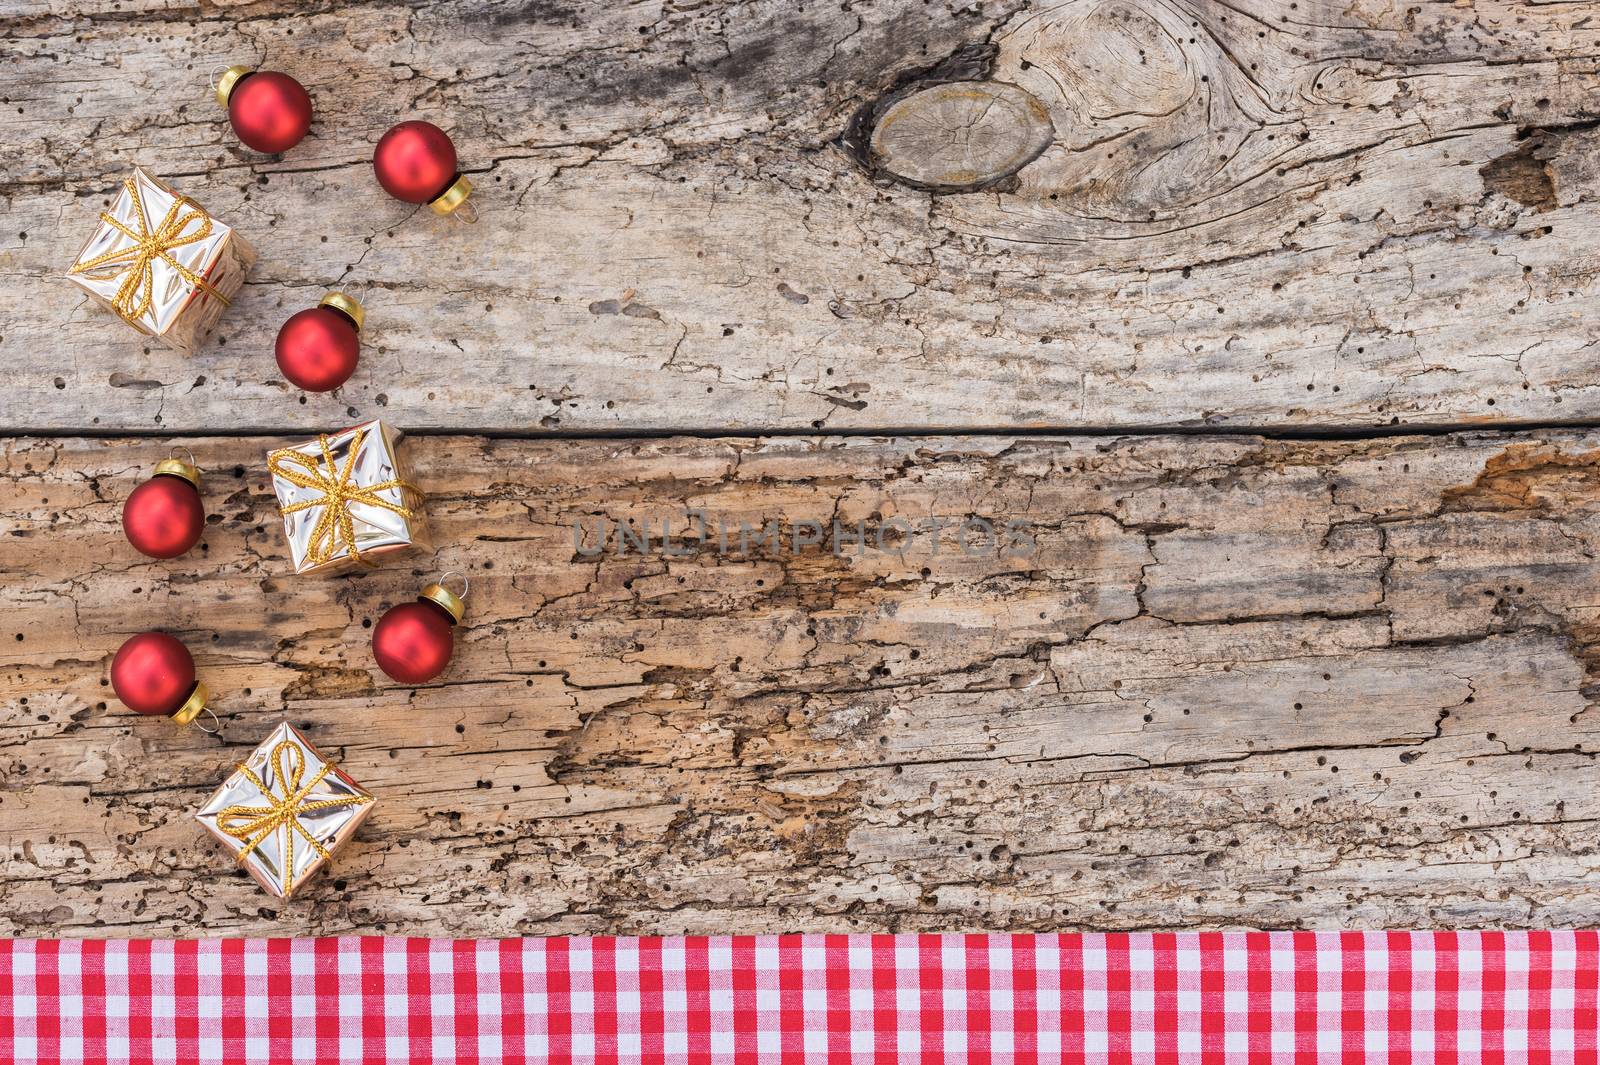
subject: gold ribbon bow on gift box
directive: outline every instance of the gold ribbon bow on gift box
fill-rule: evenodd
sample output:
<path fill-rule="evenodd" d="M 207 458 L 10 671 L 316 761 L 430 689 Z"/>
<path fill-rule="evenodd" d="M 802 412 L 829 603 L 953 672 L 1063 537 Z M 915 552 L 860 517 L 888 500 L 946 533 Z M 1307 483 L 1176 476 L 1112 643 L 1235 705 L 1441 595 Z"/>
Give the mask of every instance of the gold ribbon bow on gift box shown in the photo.
<path fill-rule="evenodd" d="M 74 265 L 69 273 L 86 273 L 105 265 L 125 263 L 121 283 L 110 301 L 118 314 L 131 324 L 147 312 L 154 302 L 153 263 L 161 260 L 185 280 L 215 296 L 225 304 L 231 302 L 203 277 L 178 262 L 170 253 L 174 249 L 204 240 L 211 234 L 212 220 L 203 208 L 186 197 L 176 198 L 159 225 L 152 229 L 135 177 L 129 176 L 124 183 L 134 207 L 133 215 L 137 232 L 107 212 L 100 215 L 102 221 L 118 230 L 134 242 L 129 246 L 102 254 Z M 197 223 L 199 227 L 192 232 L 184 232 Z"/>
<path fill-rule="evenodd" d="M 217 816 L 216 825 L 223 832 L 246 843 L 235 855 L 240 864 L 262 843 L 281 827 L 287 827 L 282 863 L 284 881 L 282 893 L 287 898 L 295 886 L 294 835 L 299 834 L 321 858 L 327 859 L 332 855 L 299 821 L 300 814 L 347 805 L 364 805 L 373 801 L 371 795 L 350 795 L 312 801 L 305 798 L 333 768 L 327 763 L 305 785 L 301 783 L 305 767 L 305 753 L 293 740 L 283 740 L 274 747 L 271 757 L 276 782 L 280 783 L 285 793 L 280 799 L 247 765 L 239 764 L 239 770 L 261 793 L 267 805 L 260 806 L 236 804 L 225 808 Z"/>
<path fill-rule="evenodd" d="M 269 472 L 301 488 L 321 491 L 322 497 L 280 507 L 280 513 L 285 515 L 316 507 L 323 507 L 307 541 L 306 558 L 314 566 L 324 565 L 333 558 L 336 548 L 342 542 L 352 560 L 368 565 L 372 565 L 360 552 L 355 538 L 354 519 L 348 508 L 353 503 L 382 508 L 408 519 L 413 515 L 406 507 L 381 498 L 378 493 L 392 489 L 416 491 L 415 487 L 402 479 L 394 478 L 370 485 L 353 484 L 350 479 L 365 438 L 365 429 L 357 429 L 342 469 L 334 458 L 326 435 L 319 435 L 322 462 L 290 448 L 272 452 L 268 457 Z"/>

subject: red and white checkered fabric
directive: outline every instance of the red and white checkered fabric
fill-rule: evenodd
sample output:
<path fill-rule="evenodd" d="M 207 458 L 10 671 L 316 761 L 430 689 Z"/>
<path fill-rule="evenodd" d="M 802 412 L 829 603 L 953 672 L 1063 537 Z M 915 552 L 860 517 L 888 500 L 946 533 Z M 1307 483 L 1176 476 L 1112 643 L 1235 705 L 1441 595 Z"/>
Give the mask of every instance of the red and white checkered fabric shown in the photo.
<path fill-rule="evenodd" d="M 110 942 L 0 941 L 0 1061 L 11 1062 L 625 1062 L 1235 1062 L 1596 1062 L 1600 1037 L 1600 932 L 1106 934 L 1102 935 L 832 936 L 550 939 L 463 941 L 377 938 Z"/>

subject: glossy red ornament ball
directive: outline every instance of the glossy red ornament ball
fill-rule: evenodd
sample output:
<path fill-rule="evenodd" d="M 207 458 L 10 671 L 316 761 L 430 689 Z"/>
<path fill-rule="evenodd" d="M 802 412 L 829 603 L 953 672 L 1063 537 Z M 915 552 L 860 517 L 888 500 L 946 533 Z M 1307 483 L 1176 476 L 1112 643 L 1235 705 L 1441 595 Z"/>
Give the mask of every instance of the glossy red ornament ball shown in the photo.
<path fill-rule="evenodd" d="M 380 184 L 391 196 L 410 203 L 428 203 L 440 197 L 458 177 L 457 155 L 450 137 L 436 126 L 424 121 L 407 121 L 394 126 L 380 140 L 374 152 L 373 165 Z"/>
<path fill-rule="evenodd" d="M 407 684 L 423 684 L 440 675 L 448 665 L 453 652 L 453 628 L 455 621 L 447 611 L 431 601 L 419 600 L 394 606 L 385 613 L 374 628 L 372 638 L 374 655 L 380 667 L 392 680 Z"/>
<path fill-rule="evenodd" d="M 122 645 L 111 663 L 110 678 L 117 697 L 130 709 L 145 715 L 168 715 L 179 709 L 196 687 L 195 665 L 191 655 L 181 642 L 168 634 L 151 631 L 132 636 Z"/>
<path fill-rule="evenodd" d="M 124 504 L 122 522 L 125 535 L 135 549 L 150 558 L 169 559 L 184 554 L 196 545 L 204 532 L 206 517 L 197 487 L 184 477 L 169 473 L 159 473 L 135 488 Z"/>
<path fill-rule="evenodd" d="M 299 311 L 285 322 L 276 339 L 275 352 L 277 365 L 286 378 L 297 387 L 309 392 L 327 392 L 339 387 L 349 379 L 356 369 L 359 355 L 359 335 L 355 322 L 345 314 L 327 305 Z"/>
<path fill-rule="evenodd" d="M 252 149 L 265 153 L 281 153 L 298 144 L 309 131 L 313 113 L 311 98 L 299 82 L 285 74 L 272 71 L 258 71 L 245 74 L 234 83 L 228 95 L 227 107 L 231 124 L 242 142 Z"/>

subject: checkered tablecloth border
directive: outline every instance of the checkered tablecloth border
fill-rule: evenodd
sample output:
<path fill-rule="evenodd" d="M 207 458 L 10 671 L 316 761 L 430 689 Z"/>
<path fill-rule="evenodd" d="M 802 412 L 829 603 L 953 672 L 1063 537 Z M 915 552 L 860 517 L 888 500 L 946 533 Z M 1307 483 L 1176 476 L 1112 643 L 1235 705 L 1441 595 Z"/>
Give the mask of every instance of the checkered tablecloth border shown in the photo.
<path fill-rule="evenodd" d="M 1597 1062 L 1600 1044 L 1600 934 L 1593 932 L 1297 933 L 827 936 L 461 940 L 358 938 L 171 941 L 0 941 L 0 1061 L 33 1062 L 588 1062 L 1051 1062 L 1270 1063 L 1397 1062 Z"/>

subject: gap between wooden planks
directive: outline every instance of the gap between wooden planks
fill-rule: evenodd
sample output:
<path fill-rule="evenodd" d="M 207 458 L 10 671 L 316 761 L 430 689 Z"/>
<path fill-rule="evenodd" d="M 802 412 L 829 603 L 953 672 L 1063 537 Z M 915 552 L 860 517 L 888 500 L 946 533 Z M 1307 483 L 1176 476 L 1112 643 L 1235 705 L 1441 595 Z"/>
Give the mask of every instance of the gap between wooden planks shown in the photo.
<path fill-rule="evenodd" d="M 280 439 L 192 438 L 213 523 L 201 549 L 169 564 L 140 560 L 120 538 L 119 503 L 167 449 L 161 440 L 9 440 L 0 485 L 0 641 L 0 935 L 658 932 L 1292 926 L 1558 926 L 1592 924 L 1600 775 L 1593 758 L 1600 433 L 1553 431 L 1331 442 L 1192 437 L 528 441 L 439 436 L 409 440 L 441 552 L 335 580 L 290 577 L 262 458 Z M 235 759 L 286 714 L 382 801 L 355 843 L 293 903 L 280 908 L 199 833 L 189 814 Z M 572 548 L 574 520 L 680 517 L 691 506 L 727 521 L 1023 518 L 1039 543 L 1033 557 L 797 551 L 587 559 Z M 109 657 L 127 633 L 159 625 L 192 645 L 226 727 L 226 744 L 120 710 L 104 683 Z M 369 659 L 369 622 L 440 568 L 464 569 L 475 582 L 455 664 L 442 683 L 414 690 L 388 684 Z"/>

